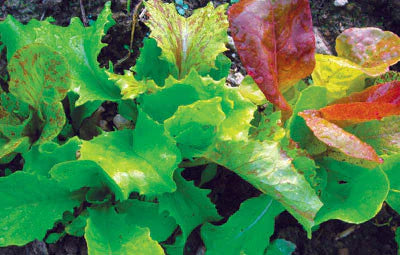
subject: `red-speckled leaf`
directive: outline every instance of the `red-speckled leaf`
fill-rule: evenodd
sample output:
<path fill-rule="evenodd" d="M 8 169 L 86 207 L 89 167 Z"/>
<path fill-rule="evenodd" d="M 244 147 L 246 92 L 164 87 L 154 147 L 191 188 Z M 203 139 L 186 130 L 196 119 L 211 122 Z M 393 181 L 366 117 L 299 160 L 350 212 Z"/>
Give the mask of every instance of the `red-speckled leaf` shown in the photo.
<path fill-rule="evenodd" d="M 319 110 L 322 118 L 335 123 L 341 126 L 345 126 L 349 125 L 368 121 L 373 120 L 379 120 L 385 117 L 395 115 L 400 115 L 400 104 L 385 103 L 379 102 L 355 102 L 353 103 L 341 104 L 337 104 L 325 107 Z"/>
<path fill-rule="evenodd" d="M 368 88 L 361 92 L 357 92 L 353 93 L 349 96 L 338 100 L 333 103 L 337 104 L 341 104 L 355 102 L 378 102 L 385 103 L 400 104 L 400 81 L 392 81 L 394 82 L 389 82 L 372 86 Z"/>
<path fill-rule="evenodd" d="M 346 30 L 336 38 L 336 50 L 339 56 L 351 60 L 351 61 L 360 65 L 366 73 L 372 76 L 377 76 L 386 72 L 389 68 L 389 66 L 396 64 L 400 59 L 400 38 L 394 33 L 376 28 L 370 27 L 366 28 L 351 28 Z"/>
<path fill-rule="evenodd" d="M 30 105 L 37 110 L 44 104 L 52 104 L 57 103 L 65 97 L 70 85 L 70 78 L 69 67 L 65 58 L 54 50 L 45 45 L 34 43 L 23 47 L 15 52 L 9 62 L 8 68 L 10 75 L 9 90 L 16 98 Z"/>
<path fill-rule="evenodd" d="M 332 147 L 336 148 L 347 155 L 353 157 L 377 162 L 382 163 L 382 159 L 380 159 L 373 148 L 369 145 L 365 143 L 360 140 L 355 136 L 347 132 L 336 125 L 322 118 L 320 113 L 315 110 L 307 110 L 299 113 L 299 115 L 305 119 L 307 125 L 313 132 L 316 137 L 323 142 L 328 145 Z"/>
<path fill-rule="evenodd" d="M 233 5 L 229 10 L 228 15 L 231 31 L 237 50 L 244 65 L 249 75 L 252 76 L 268 100 L 284 110 L 289 110 L 290 107 L 280 92 L 287 89 L 301 79 L 309 75 L 312 71 L 315 65 L 315 60 L 314 56 L 315 48 L 315 40 L 312 28 L 312 23 L 310 9 L 308 0 L 299 0 L 295 1 L 281 0 L 276 1 L 268 0 L 243 0 L 238 3 Z"/>

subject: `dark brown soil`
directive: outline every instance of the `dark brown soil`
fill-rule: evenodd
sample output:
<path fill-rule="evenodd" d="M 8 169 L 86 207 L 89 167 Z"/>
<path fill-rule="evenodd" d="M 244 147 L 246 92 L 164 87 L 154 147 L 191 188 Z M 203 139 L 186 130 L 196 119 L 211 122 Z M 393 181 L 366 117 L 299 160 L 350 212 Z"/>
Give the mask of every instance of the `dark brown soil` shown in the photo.
<path fill-rule="evenodd" d="M 275 232 L 272 238 L 283 238 L 296 244 L 297 248 L 294 254 L 299 255 L 349 254 L 362 255 L 397 255 L 397 245 L 394 240 L 394 230 L 400 223 L 400 216 L 385 204 L 380 213 L 373 219 L 357 226 L 339 221 L 332 221 L 322 224 L 318 230 L 313 233 L 313 238 L 309 240 L 302 228 L 292 216 L 287 213 L 283 213 L 277 218 Z M 400 34 L 400 0 L 355 0 L 343 7 L 335 7 L 332 0 L 310 0 L 314 23 L 320 30 L 333 50 L 336 36 L 346 28 L 355 27 L 375 26 Z M 132 19 L 131 14 L 126 11 L 126 1 L 112 0 L 112 10 L 117 24 L 109 30 L 103 41 L 109 45 L 102 50 L 98 60 L 102 66 L 106 66 L 110 60 L 117 65 L 115 70 L 121 72 L 133 66 L 143 39 L 149 31 L 140 20 L 136 27 L 132 54 L 128 59 L 121 61 L 128 53 L 126 46 L 130 44 L 130 38 Z M 0 19 L 9 14 L 25 23 L 34 18 L 39 20 L 51 16 L 56 19 L 55 23 L 64 26 L 68 25 L 71 17 L 82 17 L 79 1 L 59 0 L 0 0 Z M 244 200 L 259 194 L 253 187 L 233 173 L 221 168 L 214 179 L 202 187 L 213 189 L 209 197 L 216 203 L 219 213 L 226 219 L 239 208 L 240 203 Z M 57 243 L 48 245 L 43 248 L 43 243 L 35 242 L 22 247 L 14 247 L 0 248 L 0 255 L 39 254 L 87 254 L 85 240 L 81 238 L 66 236 Z M 103 7 L 105 0 L 83 1 L 87 20 L 95 19 Z M 195 231 L 190 237 L 187 249 L 187 254 L 195 254 L 203 245 Z M 22 168 L 20 156 L 8 165 L 1 166 L 0 176 L 4 176 L 7 167 L 12 171 Z M 190 7 L 185 15 L 190 15 L 192 10 L 203 6 L 210 0 L 191 0 L 185 2 Z M 202 169 L 189 169 L 184 172 L 185 178 L 198 180 Z M 235 71 L 241 70 L 237 58 L 233 58 Z M 345 237 L 343 231 L 354 229 Z M 132 0 L 132 9 L 137 4 L 138 0 Z M 217 4 L 230 2 L 229 0 L 217 1 Z M 0 70 L 4 70 L 4 62 L 0 62 Z M 106 118 L 112 119 L 113 115 Z M 228 56 L 232 57 L 232 51 Z"/>

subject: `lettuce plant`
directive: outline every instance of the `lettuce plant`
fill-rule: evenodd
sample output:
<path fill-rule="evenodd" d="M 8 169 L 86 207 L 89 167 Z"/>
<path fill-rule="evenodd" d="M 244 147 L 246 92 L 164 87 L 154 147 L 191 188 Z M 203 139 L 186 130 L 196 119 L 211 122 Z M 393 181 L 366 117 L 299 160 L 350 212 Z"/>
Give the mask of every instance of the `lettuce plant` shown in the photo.
<path fill-rule="evenodd" d="M 157 0 L 149 0 L 144 3 L 149 15 L 146 24 L 151 30 L 149 38 L 145 38 L 136 66 L 121 76 L 98 66 L 97 56 L 102 46 L 101 38 L 113 23 L 109 2 L 94 24 L 85 28 L 77 18 L 67 27 L 54 26 L 49 19 L 22 24 L 10 17 L 0 23 L 0 37 L 6 47 L 10 79 L 8 91 L 2 91 L 0 125 L 1 140 L 0 157 L 5 163 L 21 152 L 25 162 L 22 170 L 0 178 L 0 246 L 23 245 L 36 239 L 54 242 L 66 234 L 85 237 L 89 254 L 183 254 L 188 239 L 193 230 L 200 226 L 200 234 L 208 254 L 290 254 L 295 248 L 285 240 L 269 240 L 274 231 L 274 218 L 285 210 L 296 218 L 311 238 L 312 228 L 328 220 L 337 219 L 352 223 L 361 223 L 374 217 L 385 201 L 396 210 L 400 210 L 398 193 L 400 152 L 400 82 L 382 80 L 383 75 L 400 59 L 400 39 L 395 34 L 371 28 L 345 30 L 337 39 L 337 56 L 316 55 L 308 0 L 293 1 L 243 0 L 231 6 L 226 16 L 226 4 L 215 8 L 211 3 L 186 18 L 178 14 L 174 5 Z M 264 194 L 242 202 L 239 210 L 224 221 L 208 196 L 210 190 L 200 188 L 181 176 L 186 167 L 206 165 L 212 179 L 216 165 L 223 166 L 238 175 Z M 119 113 L 132 122 L 134 127 L 102 133 L 90 140 L 85 140 L 76 132 L 99 105 L 106 100 L 117 103 Z M 236 46 L 248 74 L 239 87 L 228 87 L 226 82 L 231 62 L 224 54 L 229 26 Z M 67 141 L 58 140 L 57 135 L 73 126 Z M 366 78 L 383 81 L 367 88 Z M 313 82 L 309 85 L 300 80 L 310 75 Z"/>

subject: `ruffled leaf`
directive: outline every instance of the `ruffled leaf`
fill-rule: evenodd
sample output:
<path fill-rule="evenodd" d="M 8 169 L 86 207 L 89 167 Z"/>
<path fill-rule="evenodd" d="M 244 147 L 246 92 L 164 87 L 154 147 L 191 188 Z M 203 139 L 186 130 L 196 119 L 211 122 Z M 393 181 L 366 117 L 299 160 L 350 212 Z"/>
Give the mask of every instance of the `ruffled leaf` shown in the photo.
<path fill-rule="evenodd" d="M 312 26 L 311 13 L 308 0 L 290 1 L 248 0 L 250 1 L 242 1 L 233 5 L 229 10 L 228 15 L 230 23 L 230 27 L 234 41 L 242 62 L 246 68 L 249 75 L 253 77 L 255 81 L 263 92 L 268 100 L 284 110 L 289 110 L 290 107 L 281 93 L 297 82 L 311 73 L 315 64 L 314 54 L 315 50 L 315 40 Z"/>
<path fill-rule="evenodd" d="M 133 131 L 128 129 L 103 134 L 89 141 L 83 141 L 81 148 L 81 160 L 92 160 L 102 167 L 107 174 L 118 184 L 123 196 L 116 199 L 127 199 L 132 191 L 136 191 L 142 194 L 158 194 L 175 190 L 175 184 L 172 178 L 174 172 L 181 160 L 180 153 L 173 140 L 168 137 L 164 134 L 164 127 L 151 119 L 143 112 L 139 112 L 136 128 Z"/>
<path fill-rule="evenodd" d="M 101 49 L 105 44 L 100 42 L 108 29 L 116 23 L 112 18 L 112 13 L 110 8 L 111 2 L 105 3 L 105 9 L 101 12 L 91 27 L 84 27 L 79 18 L 72 18 L 69 27 L 63 27 L 51 24 L 49 20 L 41 21 L 31 20 L 26 26 L 17 21 L 12 16 L 8 16 L 3 22 L 0 22 L 0 34 L 2 42 L 7 46 L 7 55 L 8 61 L 18 49 L 32 43 L 40 43 L 45 45 L 60 53 L 64 57 L 68 60 L 72 81 L 71 88 L 80 95 L 78 102 L 78 106 L 90 100 L 116 100 L 120 98 L 120 91 L 108 78 L 105 70 L 100 68 L 97 59 Z M 44 77 L 37 77 L 43 80 Z"/>
<path fill-rule="evenodd" d="M 347 59 L 361 66 L 366 73 L 372 76 L 377 76 L 388 71 L 390 66 L 396 64 L 400 59 L 400 38 L 395 34 L 389 31 L 383 31 L 378 28 L 368 27 L 366 28 L 351 28 L 346 30 L 339 35 L 336 40 L 336 50 L 339 56 Z"/>
<path fill-rule="evenodd" d="M 169 62 L 176 65 L 176 71 L 173 75 L 177 78 L 184 78 L 193 69 L 201 73 L 208 73 L 214 65 L 218 55 L 226 50 L 228 21 L 225 14 L 226 5 L 221 5 L 214 9 L 212 2 L 203 8 L 197 9 L 188 19 L 178 14 L 174 4 L 166 4 L 159 0 L 150 0 L 144 3 L 149 13 L 149 18 L 146 24 L 151 30 L 150 37 L 155 39 L 158 45 L 162 50 L 162 57 Z"/>

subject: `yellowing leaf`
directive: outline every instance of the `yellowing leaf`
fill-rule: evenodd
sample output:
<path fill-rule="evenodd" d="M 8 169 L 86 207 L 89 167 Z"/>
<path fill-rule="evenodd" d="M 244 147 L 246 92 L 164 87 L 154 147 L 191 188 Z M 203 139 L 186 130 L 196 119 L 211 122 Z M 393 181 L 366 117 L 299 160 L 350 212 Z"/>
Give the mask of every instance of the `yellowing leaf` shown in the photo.
<path fill-rule="evenodd" d="M 360 66 L 346 59 L 334 56 L 328 55 L 316 54 L 316 65 L 314 70 L 312 74 L 313 81 L 315 85 L 320 86 L 326 87 L 328 91 L 327 94 L 328 99 L 328 103 L 338 99 L 346 96 L 353 92 L 361 91 L 365 86 L 365 79 L 367 76 L 363 71 Z"/>
<path fill-rule="evenodd" d="M 218 55 L 226 50 L 225 44 L 227 41 L 227 32 L 228 22 L 225 13 L 226 5 L 221 5 L 215 9 L 210 2 L 206 7 L 196 10 L 191 17 L 185 18 L 178 14 L 174 4 L 165 4 L 160 0 L 148 0 L 145 4 L 150 16 L 146 23 L 152 31 L 150 37 L 154 38 L 162 50 L 162 56 L 171 63 L 176 64 L 177 69 L 176 77 L 182 78 L 189 73 L 192 68 L 201 73 L 205 73 L 215 66 L 215 60 Z"/>

